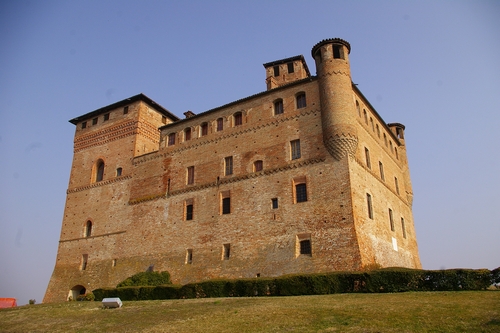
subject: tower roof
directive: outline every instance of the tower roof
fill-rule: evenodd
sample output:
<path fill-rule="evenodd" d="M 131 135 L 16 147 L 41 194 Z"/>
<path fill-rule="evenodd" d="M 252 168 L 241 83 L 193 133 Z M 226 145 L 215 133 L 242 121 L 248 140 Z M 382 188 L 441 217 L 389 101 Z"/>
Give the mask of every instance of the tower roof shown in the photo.
<path fill-rule="evenodd" d="M 294 61 L 300 60 L 303 64 L 303 66 L 307 74 L 307 76 L 311 76 L 307 64 L 303 55 L 299 55 L 295 56 L 270 62 L 262 64 L 266 68 Z"/>
<path fill-rule="evenodd" d="M 340 38 L 332 38 L 328 39 L 325 39 L 321 41 L 315 45 L 314 46 L 311 51 L 312 56 L 314 59 L 314 56 L 318 48 L 326 44 L 330 44 L 334 43 L 337 44 L 341 44 L 347 47 L 349 54 L 351 49 L 351 48 L 349 43 L 346 41 Z"/>
<path fill-rule="evenodd" d="M 153 108 L 158 112 L 176 122 L 179 118 L 163 107 L 155 102 L 151 99 L 142 93 L 139 94 L 106 106 L 90 112 L 78 117 L 69 120 L 69 122 L 75 125 L 82 120 L 92 118 L 98 115 L 106 112 L 132 103 L 138 101 L 142 101 L 146 103 Z"/>

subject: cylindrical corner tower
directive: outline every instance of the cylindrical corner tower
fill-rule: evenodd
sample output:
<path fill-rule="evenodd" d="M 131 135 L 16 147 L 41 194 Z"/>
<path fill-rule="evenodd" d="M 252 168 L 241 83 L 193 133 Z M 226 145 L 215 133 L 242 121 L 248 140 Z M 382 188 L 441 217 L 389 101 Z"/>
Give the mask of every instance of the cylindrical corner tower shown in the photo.
<path fill-rule="evenodd" d="M 335 159 L 339 160 L 348 155 L 353 155 L 356 150 L 358 139 L 354 116 L 356 111 L 353 98 L 352 85 L 349 60 L 350 44 L 346 41 L 338 38 L 324 40 L 316 44 L 312 49 L 312 55 L 315 60 L 319 84 L 323 135 L 323 140 L 325 145 L 330 153 Z"/>

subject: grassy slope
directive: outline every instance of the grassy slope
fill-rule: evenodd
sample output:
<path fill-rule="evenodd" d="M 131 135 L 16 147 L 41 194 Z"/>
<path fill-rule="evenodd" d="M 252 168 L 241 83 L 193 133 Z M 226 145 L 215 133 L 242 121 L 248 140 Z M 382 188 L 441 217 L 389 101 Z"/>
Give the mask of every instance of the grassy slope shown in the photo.
<path fill-rule="evenodd" d="M 484 291 L 482 292 L 429 292 L 386 294 L 342 294 L 314 296 L 203 299 L 126 302 L 121 309 L 102 309 L 99 302 L 74 302 L 34 305 L 0 310 L 0 332 L 216 332 L 220 333 L 227 332 L 500 332 L 500 291 Z"/>

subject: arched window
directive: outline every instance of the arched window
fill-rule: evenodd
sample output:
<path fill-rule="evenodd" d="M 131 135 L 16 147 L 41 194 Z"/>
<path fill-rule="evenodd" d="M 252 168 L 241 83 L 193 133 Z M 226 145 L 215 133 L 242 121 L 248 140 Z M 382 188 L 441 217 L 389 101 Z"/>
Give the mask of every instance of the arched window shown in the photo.
<path fill-rule="evenodd" d="M 208 135 L 208 122 L 207 124 L 206 122 L 201 124 L 201 131 L 200 136 L 204 136 Z"/>
<path fill-rule="evenodd" d="M 242 125 L 242 112 L 238 112 L 234 114 L 234 126 L 237 126 Z"/>
<path fill-rule="evenodd" d="M 356 101 L 356 109 L 359 117 L 361 117 L 360 106 L 358 101 Z"/>
<path fill-rule="evenodd" d="M 103 181 L 105 163 L 104 162 L 102 159 L 99 159 L 96 164 L 95 169 L 95 182 Z"/>
<path fill-rule="evenodd" d="M 306 95 L 303 91 L 302 93 L 297 94 L 296 99 L 296 103 L 297 109 L 306 107 Z"/>
<path fill-rule="evenodd" d="M 186 128 L 184 131 L 184 139 L 185 141 L 189 141 L 191 138 L 191 128 Z"/>
<path fill-rule="evenodd" d="M 86 222 L 84 233 L 84 237 L 91 237 L 92 231 L 92 223 L 90 220 Z"/>
<path fill-rule="evenodd" d="M 218 118 L 217 121 L 217 131 L 222 131 L 223 129 L 223 125 L 224 123 L 223 118 Z"/>
<path fill-rule="evenodd" d="M 283 100 L 281 99 L 279 99 L 274 102 L 274 115 L 276 115 L 283 114 L 284 110 L 283 105 Z"/>

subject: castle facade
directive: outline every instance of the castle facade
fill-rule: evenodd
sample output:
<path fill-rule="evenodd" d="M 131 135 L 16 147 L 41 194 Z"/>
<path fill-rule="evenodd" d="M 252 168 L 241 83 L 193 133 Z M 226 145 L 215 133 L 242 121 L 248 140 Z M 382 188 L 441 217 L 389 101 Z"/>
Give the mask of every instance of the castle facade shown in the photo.
<path fill-rule="evenodd" d="M 337 38 L 320 41 L 312 49 L 317 75 L 311 75 L 303 55 L 264 64 L 267 90 L 199 114 L 188 111 L 182 120 L 143 94 L 137 95 L 70 120 L 76 127 L 73 159 L 55 267 L 43 302 L 64 301 L 97 288 L 114 287 L 125 278 L 148 269 L 171 272 L 172 282 L 182 284 L 215 278 L 245 278 L 278 276 L 293 273 L 309 273 L 397 266 L 421 269 L 412 212 L 412 189 L 407 158 L 403 125 L 398 123 L 387 124 L 352 82 L 349 61 L 350 43 Z"/>

